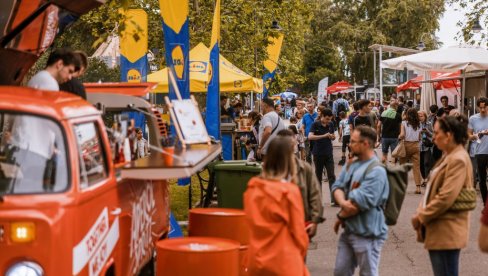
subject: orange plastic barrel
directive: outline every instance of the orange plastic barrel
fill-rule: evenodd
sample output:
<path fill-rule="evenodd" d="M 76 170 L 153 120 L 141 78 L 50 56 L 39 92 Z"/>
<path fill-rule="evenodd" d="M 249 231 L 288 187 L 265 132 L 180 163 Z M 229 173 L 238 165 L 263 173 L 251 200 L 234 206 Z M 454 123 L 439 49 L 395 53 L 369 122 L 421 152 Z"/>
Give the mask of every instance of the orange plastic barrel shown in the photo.
<path fill-rule="evenodd" d="M 248 265 L 248 246 L 246 245 L 242 245 L 244 246 L 240 246 L 239 253 L 239 274 L 240 276 L 244 276 L 249 275 L 248 272 L 247 263 Z"/>
<path fill-rule="evenodd" d="M 190 210 L 189 217 L 189 236 L 203 236 L 224 238 L 238 241 L 242 245 L 249 245 L 249 228 L 246 220 L 244 210 L 221 208 L 196 208 Z"/>
<path fill-rule="evenodd" d="M 189 237 L 187 238 L 182 238 L 163 240 L 156 242 L 157 258 L 156 263 L 157 275 L 202 276 L 239 276 L 239 243 L 235 241 L 220 238 L 200 237 Z"/>

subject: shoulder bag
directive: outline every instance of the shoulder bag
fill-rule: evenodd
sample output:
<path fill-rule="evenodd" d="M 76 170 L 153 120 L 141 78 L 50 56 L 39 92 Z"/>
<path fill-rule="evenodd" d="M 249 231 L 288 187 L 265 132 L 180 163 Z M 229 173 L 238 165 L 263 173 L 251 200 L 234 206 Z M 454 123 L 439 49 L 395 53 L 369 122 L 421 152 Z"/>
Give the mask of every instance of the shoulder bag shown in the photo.
<path fill-rule="evenodd" d="M 403 139 L 399 141 L 395 149 L 393 150 L 392 155 L 393 158 L 401 158 L 406 157 L 406 151 L 404 141 Z"/>
<path fill-rule="evenodd" d="M 452 206 L 449 209 L 449 211 L 470 211 L 475 209 L 476 207 L 477 198 L 477 194 L 476 190 L 472 187 L 463 187 Z"/>

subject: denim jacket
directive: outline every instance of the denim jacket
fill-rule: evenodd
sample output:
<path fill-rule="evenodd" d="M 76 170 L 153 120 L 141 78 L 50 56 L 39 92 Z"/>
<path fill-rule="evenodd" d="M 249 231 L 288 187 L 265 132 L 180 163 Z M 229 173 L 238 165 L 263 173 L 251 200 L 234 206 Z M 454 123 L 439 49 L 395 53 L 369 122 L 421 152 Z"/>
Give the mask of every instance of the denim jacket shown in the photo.
<path fill-rule="evenodd" d="M 332 187 L 332 193 L 338 189 L 343 190 L 347 197 L 358 205 L 360 210 L 357 215 L 350 217 L 345 220 L 345 232 L 352 233 L 364 237 L 368 237 L 386 239 L 388 228 L 385 222 L 385 218 L 383 212 L 382 207 L 386 202 L 389 192 L 389 187 L 387 181 L 386 171 L 383 167 L 379 166 L 374 167 L 367 175 L 364 175 L 365 171 L 371 162 L 378 161 L 377 157 L 374 157 L 366 161 L 357 161 L 352 163 L 349 168 L 345 167 Z M 351 183 L 355 182 L 359 182 L 359 187 L 355 189 L 351 190 L 348 184 L 351 178 Z"/>
<path fill-rule="evenodd" d="M 422 123 L 420 123 L 421 130 L 422 129 L 426 128 L 427 132 L 425 135 L 429 138 L 427 139 L 432 140 L 433 134 L 433 127 L 431 123 L 427 121 L 428 122 Z M 420 142 L 420 150 L 421 152 L 430 150 L 431 148 L 432 147 L 428 147 L 423 143 L 423 139 L 421 139 Z"/>

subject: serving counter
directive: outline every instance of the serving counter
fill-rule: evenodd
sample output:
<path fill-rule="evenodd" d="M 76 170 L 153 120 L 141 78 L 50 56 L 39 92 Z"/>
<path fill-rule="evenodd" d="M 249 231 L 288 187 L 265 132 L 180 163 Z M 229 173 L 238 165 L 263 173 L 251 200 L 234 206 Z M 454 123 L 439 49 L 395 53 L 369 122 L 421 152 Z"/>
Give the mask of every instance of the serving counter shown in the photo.
<path fill-rule="evenodd" d="M 222 150 L 221 144 L 215 144 L 209 145 L 205 144 L 203 145 L 193 145 L 189 146 L 185 149 L 175 150 L 173 161 L 171 165 L 167 164 L 162 153 L 154 152 L 150 156 L 136 160 L 126 164 L 122 167 L 121 174 L 121 178 L 138 179 L 151 179 L 160 180 L 180 178 L 190 177 L 205 167 L 210 162 L 219 156 Z"/>

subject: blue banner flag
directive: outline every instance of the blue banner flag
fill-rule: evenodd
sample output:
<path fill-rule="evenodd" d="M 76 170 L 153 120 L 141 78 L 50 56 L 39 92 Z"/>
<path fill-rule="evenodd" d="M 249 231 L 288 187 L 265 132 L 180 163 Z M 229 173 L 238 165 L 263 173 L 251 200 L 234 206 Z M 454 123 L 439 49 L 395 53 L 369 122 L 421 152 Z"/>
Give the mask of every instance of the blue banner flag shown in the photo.
<path fill-rule="evenodd" d="M 188 0 L 159 0 L 162 19 L 163 19 L 163 29 L 166 54 L 166 60 L 168 69 L 168 72 L 172 72 L 181 95 L 182 99 L 189 99 L 190 97 L 189 84 L 190 86 L 189 73 L 189 5 Z M 175 89 L 170 82 L 169 89 L 169 98 L 172 100 L 177 99 Z"/>
<path fill-rule="evenodd" d="M 206 101 L 206 114 L 205 121 L 209 135 L 214 137 L 218 140 L 221 140 L 220 127 L 220 72 L 219 68 L 220 60 L 220 51 L 219 47 L 220 41 L 220 0 L 216 0 L 212 29 L 209 63 L 210 64 L 208 89 Z"/>
<path fill-rule="evenodd" d="M 163 21 L 163 28 L 168 74 L 172 73 L 175 78 L 176 83 L 182 99 L 190 99 L 189 56 L 189 4 L 188 0 L 159 0 L 160 6 L 160 10 Z M 175 88 L 170 81 L 169 88 L 169 96 L 170 100 L 177 99 Z M 191 180 L 190 178 L 178 179 L 178 185 L 186 185 L 190 184 Z"/>
<path fill-rule="evenodd" d="M 170 227 L 168 235 L 169 238 L 178 238 L 183 237 L 183 233 L 177 221 L 172 212 L 170 212 Z"/>
<path fill-rule="evenodd" d="M 276 73 L 275 71 L 271 72 L 265 70 L 265 72 L 263 76 L 263 92 L 262 96 L 263 99 L 267 97 L 268 97 L 268 93 L 270 86 L 274 79 Z"/>
<path fill-rule="evenodd" d="M 280 54 L 284 36 L 280 33 L 277 37 L 271 37 L 268 39 L 269 43 L 267 49 L 268 59 L 264 63 L 265 73 L 263 76 L 263 98 L 266 98 L 268 95 L 268 90 L 272 81 L 274 80 L 276 73 L 278 65 L 279 56 Z"/>
<path fill-rule="evenodd" d="M 148 20 L 146 12 L 141 9 L 133 9 L 125 10 L 121 9 L 120 12 L 124 15 L 125 19 L 124 22 L 125 26 L 124 30 L 121 34 L 120 49 L 121 54 L 120 57 L 120 64 L 121 82 L 145 82 L 148 70 L 147 50 L 148 48 Z"/>

